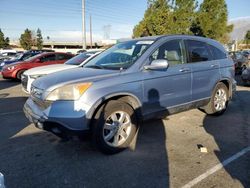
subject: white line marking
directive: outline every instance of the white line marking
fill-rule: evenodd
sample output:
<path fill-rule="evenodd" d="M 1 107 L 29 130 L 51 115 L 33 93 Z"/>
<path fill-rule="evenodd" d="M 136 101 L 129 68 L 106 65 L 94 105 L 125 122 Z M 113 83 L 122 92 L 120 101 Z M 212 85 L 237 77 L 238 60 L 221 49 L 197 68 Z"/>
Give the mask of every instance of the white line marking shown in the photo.
<path fill-rule="evenodd" d="M 13 114 L 18 113 L 24 112 L 22 111 L 13 111 L 15 112 L 10 112 L 0 113 L 0 116 L 5 115 Z"/>
<path fill-rule="evenodd" d="M 201 181 L 214 173 L 219 170 L 233 161 L 237 159 L 245 154 L 250 151 L 250 146 L 244 149 L 227 159 L 206 171 L 206 172 L 194 179 L 182 187 L 183 188 L 189 188 L 195 185 Z"/>

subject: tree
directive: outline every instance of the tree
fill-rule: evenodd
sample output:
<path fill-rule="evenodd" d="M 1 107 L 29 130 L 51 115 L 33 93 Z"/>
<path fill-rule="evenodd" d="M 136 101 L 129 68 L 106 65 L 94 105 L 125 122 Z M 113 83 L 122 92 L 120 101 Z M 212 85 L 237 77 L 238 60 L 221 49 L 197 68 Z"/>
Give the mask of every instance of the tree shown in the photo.
<path fill-rule="evenodd" d="M 172 3 L 173 8 L 172 17 L 172 23 L 173 23 L 171 31 L 172 34 L 193 34 L 191 30 L 190 29 L 192 25 L 192 24 L 195 20 L 195 15 L 196 17 L 195 10 L 197 7 L 197 1 L 195 0 L 173 0 Z"/>
<path fill-rule="evenodd" d="M 227 35 L 232 31 L 233 27 L 233 25 L 227 25 L 228 19 L 228 15 L 227 6 L 225 2 L 225 0 L 204 0 L 200 7 L 199 11 L 197 12 L 197 16 L 196 23 L 193 24 L 191 29 L 193 32 L 196 31 L 195 35 L 198 35 L 211 38 L 217 40 L 221 42 L 227 42 L 223 40 L 228 39 Z"/>
<path fill-rule="evenodd" d="M 32 34 L 31 30 L 27 29 L 26 28 L 23 34 L 21 34 L 21 36 L 19 40 L 20 41 L 20 45 L 21 45 L 23 49 L 28 50 L 30 50 L 32 46 L 33 42 L 32 38 Z"/>
<path fill-rule="evenodd" d="M 42 34 L 40 29 L 38 27 L 36 37 L 36 45 L 38 50 L 42 50 L 43 46 L 43 39 Z"/>
<path fill-rule="evenodd" d="M 9 37 L 6 37 L 5 40 L 5 47 L 8 47 L 9 45 L 9 41 L 10 43 Z"/>
<path fill-rule="evenodd" d="M 244 39 L 246 44 L 248 45 L 250 40 L 250 30 L 248 30 L 245 35 Z"/>
<path fill-rule="evenodd" d="M 164 0 L 149 0 L 148 3 L 148 8 L 145 13 L 144 16 L 143 20 L 139 22 L 139 24 L 134 27 L 133 34 L 134 37 L 150 36 L 155 35 L 167 34 L 171 33 L 171 27 L 170 23 L 171 15 L 171 9 L 168 3 L 170 3 L 168 1 Z"/>
<path fill-rule="evenodd" d="M 0 48 L 4 48 L 9 46 L 9 39 L 7 36 L 5 39 L 4 34 L 0 28 Z"/>

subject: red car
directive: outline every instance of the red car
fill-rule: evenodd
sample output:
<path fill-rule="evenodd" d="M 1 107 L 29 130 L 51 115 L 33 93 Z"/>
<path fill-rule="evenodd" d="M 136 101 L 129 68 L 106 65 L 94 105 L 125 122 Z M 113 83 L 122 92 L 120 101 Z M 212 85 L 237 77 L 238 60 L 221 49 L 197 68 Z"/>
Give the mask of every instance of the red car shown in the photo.
<path fill-rule="evenodd" d="M 10 78 L 15 79 L 21 79 L 21 74 L 22 76 L 23 72 L 27 70 L 35 67 L 48 65 L 55 64 L 62 64 L 66 61 L 74 56 L 74 55 L 66 53 L 54 52 L 48 52 L 46 53 L 42 53 L 32 57 L 20 62 L 9 64 L 11 65 L 4 66 L 2 70 L 2 74 L 3 78 L 8 79 Z"/>

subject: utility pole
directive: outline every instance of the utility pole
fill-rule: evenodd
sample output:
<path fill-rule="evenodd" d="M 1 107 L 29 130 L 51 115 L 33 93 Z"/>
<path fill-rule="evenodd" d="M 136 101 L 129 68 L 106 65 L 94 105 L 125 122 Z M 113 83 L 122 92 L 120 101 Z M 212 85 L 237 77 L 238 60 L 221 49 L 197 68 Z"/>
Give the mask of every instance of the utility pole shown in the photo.
<path fill-rule="evenodd" d="M 90 23 L 89 21 L 90 25 L 90 47 L 92 50 L 92 18 L 90 13 Z"/>
<path fill-rule="evenodd" d="M 86 35 L 85 20 L 85 0 L 82 0 L 82 49 L 86 49 Z"/>

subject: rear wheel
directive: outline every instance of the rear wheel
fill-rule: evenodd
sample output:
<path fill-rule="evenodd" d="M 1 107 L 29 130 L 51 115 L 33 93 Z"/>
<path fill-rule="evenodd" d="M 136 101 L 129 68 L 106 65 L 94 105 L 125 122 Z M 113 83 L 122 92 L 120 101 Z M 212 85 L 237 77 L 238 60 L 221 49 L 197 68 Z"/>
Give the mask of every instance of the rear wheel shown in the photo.
<path fill-rule="evenodd" d="M 229 94 L 227 86 L 223 83 L 222 84 L 221 82 L 217 84 L 214 90 L 210 100 L 208 104 L 202 108 L 202 111 L 209 115 L 219 115 L 223 114 L 226 110 L 228 104 Z"/>
<path fill-rule="evenodd" d="M 93 121 L 92 133 L 92 137 L 96 147 L 106 154 L 114 154 L 119 152 L 125 149 L 129 146 L 133 139 L 135 135 L 138 128 L 137 118 L 136 118 L 134 110 L 130 105 L 124 102 L 120 101 L 110 101 L 99 109 Z"/>
<path fill-rule="evenodd" d="M 25 70 L 21 70 L 19 71 L 18 71 L 16 75 L 16 79 L 21 80 L 21 77 Z"/>

